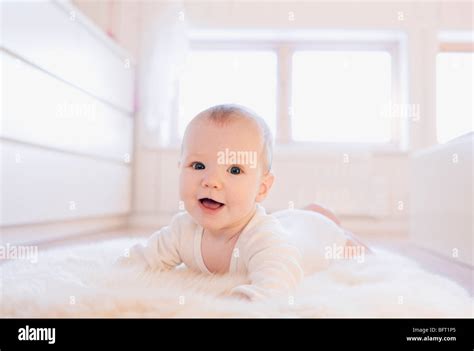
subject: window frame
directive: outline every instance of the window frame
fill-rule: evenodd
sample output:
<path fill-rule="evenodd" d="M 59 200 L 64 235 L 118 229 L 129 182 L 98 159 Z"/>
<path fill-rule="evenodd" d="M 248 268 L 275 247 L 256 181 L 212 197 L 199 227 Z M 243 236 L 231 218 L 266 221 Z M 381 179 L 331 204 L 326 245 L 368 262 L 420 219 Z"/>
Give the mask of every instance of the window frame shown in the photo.
<path fill-rule="evenodd" d="M 367 40 L 282 40 L 248 39 L 232 40 L 190 39 L 189 50 L 207 50 L 272 51 L 276 54 L 277 62 L 277 87 L 275 104 L 276 108 L 276 123 L 275 146 L 277 150 L 297 150 L 302 151 L 314 149 L 329 151 L 347 150 L 348 148 L 363 151 L 402 152 L 402 142 L 403 136 L 402 131 L 406 130 L 407 121 L 402 118 L 391 118 L 391 137 L 389 141 L 384 143 L 338 142 L 324 142 L 316 141 L 310 142 L 296 141 L 292 139 L 291 123 L 292 63 L 292 57 L 295 52 L 311 50 L 330 51 L 385 51 L 391 56 L 391 90 L 392 98 L 391 103 L 401 105 L 403 101 L 401 94 L 401 80 L 402 66 L 400 54 L 401 40 L 393 39 Z"/>
<path fill-rule="evenodd" d="M 474 42 L 469 40 L 469 33 L 456 33 L 448 32 L 444 31 L 439 33 L 438 36 L 439 43 L 435 58 L 435 65 L 437 65 L 438 54 L 455 53 L 470 53 L 474 54 Z M 439 112 L 436 108 L 435 124 L 436 134 L 436 143 L 440 145 L 444 144 L 450 141 L 441 141 L 439 133 Z M 437 86 L 437 70 L 435 73 L 435 90 L 437 91 L 438 87 Z M 462 34 L 468 34 L 463 36 Z"/>

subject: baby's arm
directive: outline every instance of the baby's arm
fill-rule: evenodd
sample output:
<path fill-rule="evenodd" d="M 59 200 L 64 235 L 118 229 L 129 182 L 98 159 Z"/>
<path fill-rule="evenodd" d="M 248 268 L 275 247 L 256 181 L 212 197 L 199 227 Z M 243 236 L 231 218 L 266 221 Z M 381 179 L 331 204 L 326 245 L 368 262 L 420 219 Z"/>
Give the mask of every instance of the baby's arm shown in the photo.
<path fill-rule="evenodd" d="M 141 244 L 137 244 L 127 250 L 123 256 L 119 257 L 118 263 L 124 265 L 137 265 L 146 268 L 161 270 L 167 270 L 175 267 L 182 262 L 179 252 L 179 224 L 175 216 L 169 226 L 164 227 L 150 237 L 147 241 L 145 245 Z"/>
<path fill-rule="evenodd" d="M 288 296 L 303 279 L 304 273 L 301 264 L 301 254 L 297 248 L 282 240 L 276 243 L 275 242 L 265 245 L 260 245 L 263 243 L 252 243 L 253 249 L 247 263 L 248 277 L 251 284 L 242 285 L 235 287 L 231 292 L 234 296 L 243 297 L 253 301 L 272 296 L 279 295 L 284 295 Z"/>

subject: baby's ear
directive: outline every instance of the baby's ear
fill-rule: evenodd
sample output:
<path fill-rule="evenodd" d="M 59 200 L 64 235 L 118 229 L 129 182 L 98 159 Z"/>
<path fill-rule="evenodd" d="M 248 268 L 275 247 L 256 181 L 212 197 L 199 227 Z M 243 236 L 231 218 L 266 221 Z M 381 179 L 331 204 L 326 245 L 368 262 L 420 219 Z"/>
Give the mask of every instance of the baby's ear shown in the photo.
<path fill-rule="evenodd" d="M 275 177 L 273 173 L 269 172 L 267 174 L 263 176 L 263 178 L 261 182 L 260 188 L 256 198 L 256 202 L 262 202 L 267 196 L 273 184 Z"/>

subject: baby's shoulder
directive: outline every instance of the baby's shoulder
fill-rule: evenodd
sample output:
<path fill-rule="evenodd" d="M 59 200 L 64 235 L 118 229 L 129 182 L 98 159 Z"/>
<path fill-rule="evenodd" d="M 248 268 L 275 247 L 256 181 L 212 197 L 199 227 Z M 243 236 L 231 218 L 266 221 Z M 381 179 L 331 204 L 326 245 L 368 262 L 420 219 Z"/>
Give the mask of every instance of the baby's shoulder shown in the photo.
<path fill-rule="evenodd" d="M 288 242 L 289 236 L 288 232 L 284 229 L 279 220 L 271 215 L 265 215 L 247 232 L 242 241 L 246 245 L 254 248 L 259 247 L 265 247 L 284 244 Z"/>
<path fill-rule="evenodd" d="M 170 229 L 176 234 L 181 235 L 189 233 L 193 233 L 196 228 L 197 225 L 193 219 L 189 214 L 187 211 L 183 211 L 174 215 L 169 225 Z"/>

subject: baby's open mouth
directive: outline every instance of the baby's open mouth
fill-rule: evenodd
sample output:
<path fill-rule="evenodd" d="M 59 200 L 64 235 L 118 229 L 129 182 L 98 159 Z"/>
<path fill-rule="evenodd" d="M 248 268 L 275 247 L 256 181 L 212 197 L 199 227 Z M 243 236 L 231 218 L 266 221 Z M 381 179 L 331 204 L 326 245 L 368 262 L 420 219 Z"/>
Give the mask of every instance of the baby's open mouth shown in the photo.
<path fill-rule="evenodd" d="M 202 205 L 206 208 L 214 210 L 224 206 L 224 204 L 214 200 L 210 198 L 203 198 L 199 200 Z"/>

